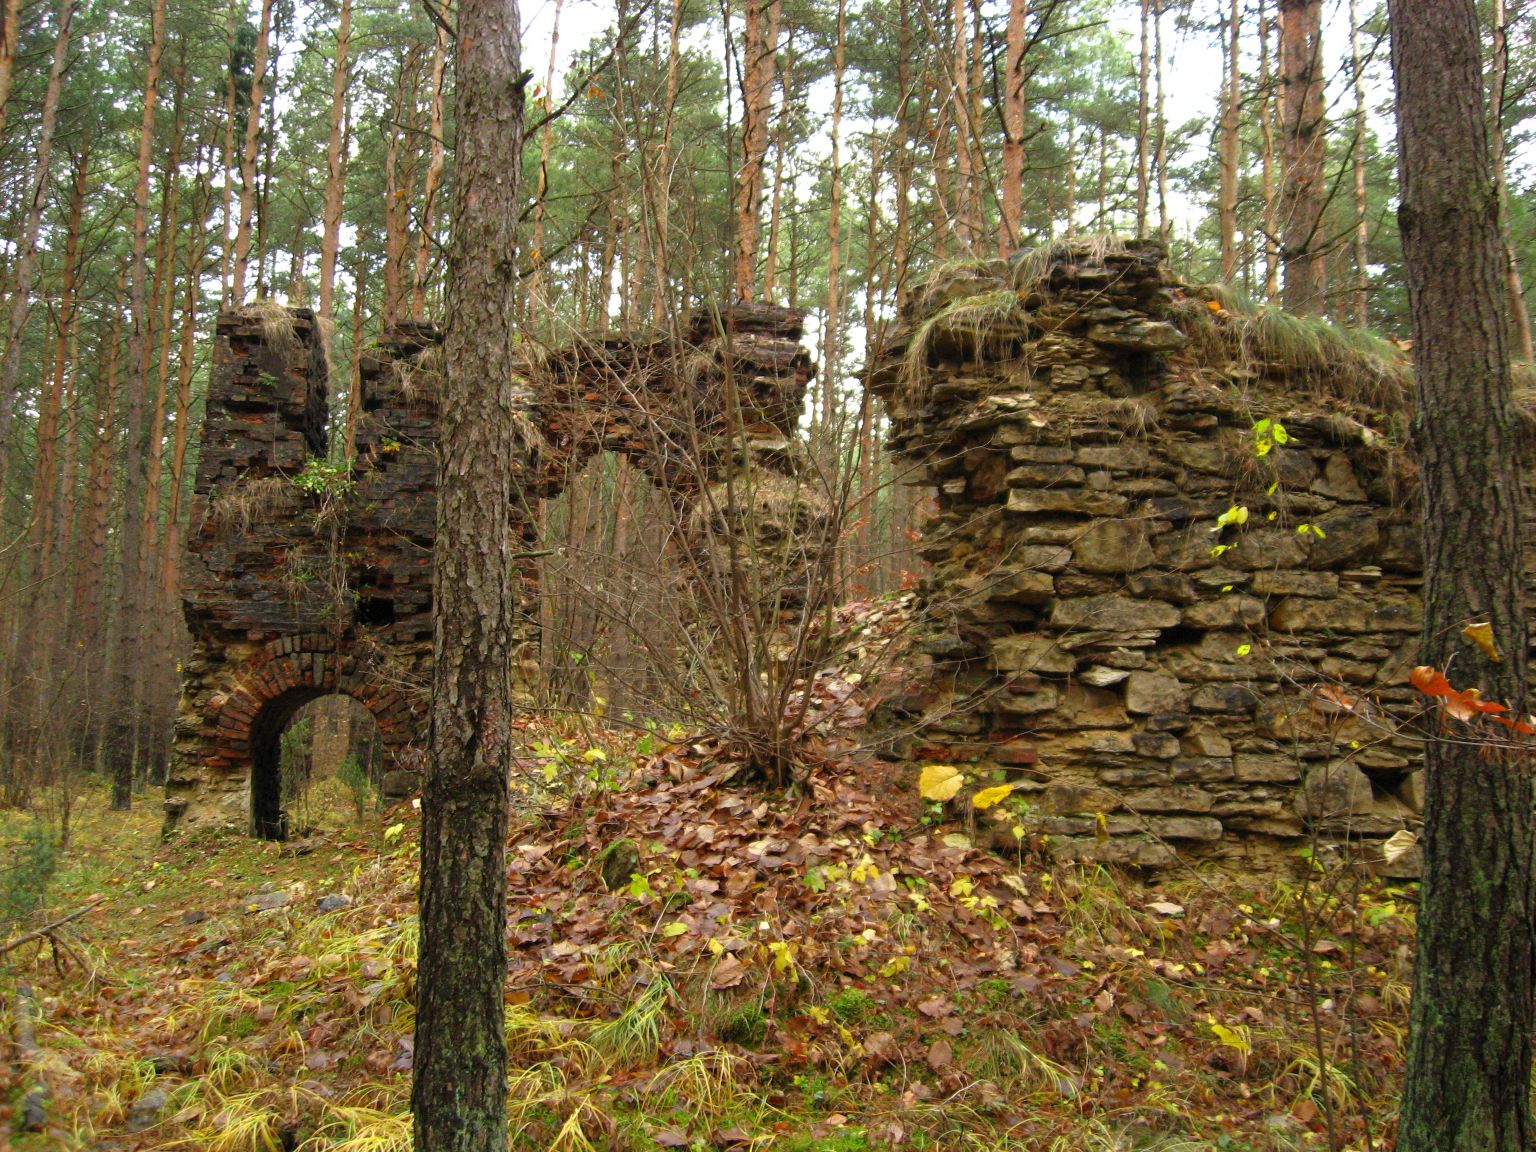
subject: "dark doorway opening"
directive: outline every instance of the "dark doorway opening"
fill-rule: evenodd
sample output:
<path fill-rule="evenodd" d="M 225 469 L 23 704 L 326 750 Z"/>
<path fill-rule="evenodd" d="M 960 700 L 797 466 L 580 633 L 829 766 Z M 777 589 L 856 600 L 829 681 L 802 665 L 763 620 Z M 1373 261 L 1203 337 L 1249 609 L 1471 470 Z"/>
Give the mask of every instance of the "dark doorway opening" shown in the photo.
<path fill-rule="evenodd" d="M 350 696 L 297 687 L 269 701 L 252 725 L 252 766 L 250 786 L 251 833 L 260 839 L 283 840 L 307 834 L 319 826 L 360 819 L 377 797 L 382 764 L 382 744 L 378 727 L 370 711 Z"/>

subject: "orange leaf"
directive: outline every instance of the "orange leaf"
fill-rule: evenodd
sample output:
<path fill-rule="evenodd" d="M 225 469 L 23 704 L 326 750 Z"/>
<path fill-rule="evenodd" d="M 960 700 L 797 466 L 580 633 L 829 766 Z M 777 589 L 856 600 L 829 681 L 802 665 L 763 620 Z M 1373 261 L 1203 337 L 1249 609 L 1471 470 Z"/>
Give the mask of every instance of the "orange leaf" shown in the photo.
<path fill-rule="evenodd" d="M 1497 702 L 1483 700 L 1479 690 L 1475 688 L 1456 690 L 1441 672 L 1431 666 L 1416 666 L 1410 674 L 1410 683 L 1417 690 L 1426 695 L 1441 698 L 1446 712 L 1456 719 L 1466 721 L 1478 714 L 1502 713 L 1509 711 L 1508 706 Z"/>

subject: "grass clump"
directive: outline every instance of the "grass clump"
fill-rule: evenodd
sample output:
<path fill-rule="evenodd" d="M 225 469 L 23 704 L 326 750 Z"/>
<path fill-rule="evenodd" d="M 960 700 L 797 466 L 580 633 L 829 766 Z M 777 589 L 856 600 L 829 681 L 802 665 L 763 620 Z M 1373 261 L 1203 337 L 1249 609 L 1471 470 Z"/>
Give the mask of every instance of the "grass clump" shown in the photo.
<path fill-rule="evenodd" d="M 955 347 L 974 355 L 998 351 L 1008 338 L 1022 334 L 1025 328 L 1020 294 L 1011 288 L 999 287 L 951 301 L 921 322 L 913 333 L 903 358 L 898 393 L 903 403 L 912 408 L 920 408 L 926 400 L 928 385 L 928 361 L 931 354 L 944 347 Z"/>
<path fill-rule="evenodd" d="M 1260 304 L 1228 285 L 1191 286 L 1188 297 L 1173 308 L 1171 319 L 1186 333 L 1205 360 L 1224 361 L 1249 373 L 1274 376 L 1310 387 L 1316 393 L 1380 411 L 1397 411 L 1410 401 L 1412 393 L 1412 364 L 1403 348 L 1368 330 L 1345 327 L 1319 316 L 1300 316 Z"/>

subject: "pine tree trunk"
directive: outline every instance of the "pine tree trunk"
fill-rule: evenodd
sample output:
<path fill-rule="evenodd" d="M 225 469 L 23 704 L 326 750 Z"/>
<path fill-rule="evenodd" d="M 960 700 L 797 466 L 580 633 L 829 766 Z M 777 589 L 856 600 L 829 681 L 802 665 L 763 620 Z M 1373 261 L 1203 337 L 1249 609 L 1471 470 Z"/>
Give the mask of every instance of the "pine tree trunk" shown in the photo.
<path fill-rule="evenodd" d="M 770 302 L 774 300 L 779 260 L 779 248 L 783 218 L 784 166 L 789 149 L 789 132 L 795 114 L 793 81 L 794 73 L 793 30 L 786 40 L 780 80 L 782 102 L 775 132 L 773 186 L 770 205 L 768 239 L 764 256 L 763 297 Z"/>
<path fill-rule="evenodd" d="M 1366 108 L 1359 37 L 1360 32 L 1357 0 L 1350 0 L 1349 7 L 1352 82 L 1354 99 L 1354 114 L 1353 167 L 1355 224 L 1353 236 L 1353 256 L 1355 279 L 1353 318 L 1357 327 L 1365 328 L 1369 321 L 1369 278 L 1366 167 Z"/>
<path fill-rule="evenodd" d="M 234 305 L 231 295 L 235 221 L 233 187 L 235 160 L 235 118 L 237 91 L 234 62 L 236 27 L 237 0 L 229 0 L 226 21 L 225 94 L 223 113 L 223 143 L 221 161 L 222 242 L 220 248 L 220 262 L 221 308 L 227 308 Z"/>
<path fill-rule="evenodd" d="M 752 300 L 756 292 L 762 203 L 772 94 L 774 86 L 778 32 L 782 17 L 782 0 L 747 0 L 742 53 L 741 93 L 742 97 L 742 157 L 736 178 L 735 196 L 736 240 L 734 279 L 736 294 L 742 300 Z"/>
<path fill-rule="evenodd" d="M 507 1054 L 503 1030 L 506 902 L 505 855 L 511 746 L 511 679 L 516 611 L 510 512 L 521 503 L 524 462 L 513 420 L 518 272 L 515 256 L 519 211 L 524 88 L 516 0 L 459 0 L 456 58 L 457 141 L 452 233 L 446 296 L 445 374 L 434 588 L 434 663 L 429 757 L 423 788 L 419 952 L 412 1102 L 416 1152 L 499 1152 L 506 1147 Z"/>
<path fill-rule="evenodd" d="M 9 106 L 9 98 L 13 87 L 15 66 L 19 44 L 20 22 L 22 7 L 21 0 L 5 0 L 0 11 L 0 140 L 3 140 Z"/>
<path fill-rule="evenodd" d="M 241 181 L 232 278 L 231 302 L 236 308 L 244 304 L 251 246 L 252 216 L 257 180 L 257 164 L 261 130 L 261 117 L 273 15 L 273 0 L 262 0 L 261 15 L 256 44 L 241 163 Z"/>
<path fill-rule="evenodd" d="M 1279 301 L 1279 265 L 1278 204 L 1275 175 L 1276 159 L 1275 118 L 1276 101 L 1274 97 L 1271 61 L 1271 24 L 1268 18 L 1264 0 L 1260 0 L 1259 10 L 1260 54 L 1260 89 L 1262 96 L 1260 115 L 1262 149 L 1261 160 L 1261 181 L 1263 209 L 1264 261 L 1265 273 L 1264 294 L 1266 302 L 1273 304 Z"/>
<path fill-rule="evenodd" d="M 1170 222 L 1168 210 L 1167 151 L 1167 124 L 1165 106 L 1163 24 L 1163 0 L 1154 0 L 1155 114 L 1155 140 L 1154 151 L 1158 197 L 1158 237 L 1166 249 L 1170 242 Z"/>
<path fill-rule="evenodd" d="M 1147 232 L 1151 171 L 1150 106 L 1151 32 L 1151 0 L 1140 0 L 1140 52 L 1138 76 L 1137 141 L 1137 180 L 1135 206 L 1135 229 L 1137 238 L 1146 238 Z"/>
<path fill-rule="evenodd" d="M 952 0 L 950 13 L 952 38 L 950 57 L 951 116 L 954 132 L 955 180 L 953 187 L 953 206 L 955 235 L 962 252 L 968 255 L 977 255 L 979 240 L 970 208 L 971 194 L 978 179 L 974 158 L 970 120 L 970 57 L 969 10 L 966 0 Z"/>
<path fill-rule="evenodd" d="M 436 204 L 445 165 L 446 151 L 444 138 L 443 85 L 448 43 L 446 30 L 438 25 L 433 58 L 429 115 L 430 155 L 425 181 L 421 213 L 421 221 L 415 258 L 412 318 L 418 321 L 425 320 L 427 291 Z"/>
<path fill-rule="evenodd" d="M 38 244 L 44 210 L 51 152 L 77 0 L 60 0 L 57 18 L 57 33 L 44 100 L 38 136 L 33 146 L 35 157 L 33 175 L 26 188 L 23 225 L 14 266 L 4 354 L 0 362 L 0 460 L 8 460 L 11 443 L 11 431 L 18 395 L 22 340 L 32 309 L 34 280 L 37 268 Z"/>
<path fill-rule="evenodd" d="M 89 503 L 80 563 L 76 571 L 73 601 L 77 617 L 81 620 L 80 639 L 86 651 L 91 654 L 97 672 L 91 678 L 93 688 L 105 691 L 114 664 L 109 655 L 111 648 L 103 578 L 106 565 L 111 505 L 118 377 L 122 331 L 122 301 L 126 268 L 119 275 L 118 289 L 112 301 L 111 321 L 104 354 L 98 347 L 98 370 L 105 383 L 97 383 L 92 446 L 87 463 L 85 487 Z"/>
<path fill-rule="evenodd" d="M 131 803 L 136 748 L 142 664 L 135 657 L 144 618 L 146 585 L 142 565 L 142 508 L 146 486 L 149 374 L 148 216 L 150 167 L 155 135 L 155 113 L 159 92 L 161 58 L 165 41 L 166 0 L 156 0 L 153 11 L 140 128 L 129 280 L 128 409 L 123 461 L 123 489 L 117 601 L 119 606 L 113 658 L 115 680 L 105 736 L 105 760 L 112 783 L 112 808 L 125 811 Z"/>
<path fill-rule="evenodd" d="M 910 0 L 898 0 L 898 49 L 897 82 L 899 92 L 894 147 L 896 156 L 895 179 L 895 207 L 896 215 L 892 254 L 893 266 L 892 291 L 894 299 L 900 299 L 906 287 L 911 243 L 911 214 L 910 195 L 913 176 L 913 150 L 910 145 L 913 135 L 910 119 L 915 102 L 913 98 L 910 61 L 911 43 L 910 16 Z"/>
<path fill-rule="evenodd" d="M 354 294 L 352 310 L 352 338 L 344 438 L 344 460 L 350 463 L 355 457 L 356 434 L 362 411 L 361 363 L 366 299 L 367 261 L 359 246 L 354 265 Z"/>
<path fill-rule="evenodd" d="M 1298 315 L 1321 315 L 1326 302 L 1325 254 L 1321 232 L 1324 188 L 1325 137 L 1321 43 L 1321 0 L 1279 0 L 1280 38 L 1280 110 L 1282 130 L 1282 187 L 1280 211 L 1283 222 L 1284 307 Z"/>
<path fill-rule="evenodd" d="M 841 377 L 838 367 L 840 361 L 842 330 L 842 283 L 841 218 L 843 183 L 841 140 L 846 59 L 846 0 L 837 0 L 833 77 L 833 111 L 831 125 L 830 190 L 828 209 L 827 289 L 824 331 L 822 335 L 823 366 L 820 376 L 822 397 L 821 434 L 825 475 L 834 475 L 837 457 L 837 440 L 840 428 L 836 383 Z"/>
<path fill-rule="evenodd" d="M 1023 180 L 1025 161 L 1026 66 L 1028 9 L 1028 0 L 1010 0 L 1006 37 L 1002 116 L 1003 140 L 1003 168 L 1000 209 L 999 252 L 1004 259 L 1019 247 L 1023 233 Z"/>
<path fill-rule="evenodd" d="M 1521 424 L 1512 401 L 1497 205 L 1484 108 L 1478 21 L 1473 0 L 1391 0 L 1389 15 L 1398 113 L 1401 196 L 1399 219 L 1414 331 L 1418 407 L 1414 435 L 1424 482 L 1424 587 L 1423 660 L 1468 687 L 1527 712 L 1527 631 L 1523 585 L 1522 531 L 1527 490 L 1521 468 Z M 1479 740 L 1476 730 L 1453 722 L 1451 730 L 1426 742 L 1423 871 L 1407 1062 L 1399 1119 L 1398 1152 L 1527 1152 L 1533 1140 L 1530 1105 L 1536 833 L 1531 814 L 1535 800 L 1526 749 L 1499 750 L 1500 735 Z M 1463 626 L 1490 622 L 1498 653 L 1491 658 L 1459 636 Z"/>
<path fill-rule="evenodd" d="M 1519 269 L 1518 257 L 1510 227 L 1506 152 L 1507 148 L 1504 115 L 1508 69 L 1508 32 L 1504 0 L 1495 0 L 1494 19 L 1493 61 L 1489 104 L 1493 173 L 1497 188 L 1500 236 L 1505 260 L 1505 279 L 1507 303 L 1515 354 L 1528 363 L 1536 357 L 1531 322 Z"/>
<path fill-rule="evenodd" d="M 32 581 L 34 606 L 27 614 L 42 641 L 45 668 L 59 637 L 57 607 L 64 601 L 56 564 L 60 555 L 58 521 L 62 519 L 60 490 L 61 421 L 67 409 L 65 395 L 70 378 L 71 348 L 79 315 L 80 243 L 85 201 L 89 179 L 90 136 L 86 130 L 74 159 L 67 216 L 65 244 L 53 354 L 37 422 L 32 483 L 33 511 L 30 546 L 35 559 Z"/>
<path fill-rule="evenodd" d="M 1239 252 L 1237 242 L 1237 211 L 1239 182 L 1241 82 L 1240 54 L 1241 0 L 1230 0 L 1224 39 L 1225 76 L 1222 94 L 1218 152 L 1219 166 L 1218 220 L 1220 240 L 1222 280 L 1227 283 L 1235 282 L 1239 268 Z"/>
<path fill-rule="evenodd" d="M 329 132 L 327 148 L 327 171 L 324 195 L 319 279 L 318 312 L 323 322 L 322 337 L 333 339 L 330 326 L 334 320 L 334 293 L 345 186 L 344 128 L 349 70 L 348 59 L 351 35 L 352 0 L 341 0 L 335 55 L 333 66 Z"/>
<path fill-rule="evenodd" d="M 198 311 L 202 270 L 208 247 L 206 223 L 211 213 L 211 183 L 204 184 L 200 202 L 196 208 L 183 261 L 184 283 L 176 393 L 176 420 L 172 450 L 169 501 L 166 517 L 165 538 L 161 561 L 161 593 L 170 625 L 162 641 L 169 643 L 173 640 L 178 609 L 176 597 L 181 558 L 184 542 L 183 509 L 186 487 L 186 460 L 193 420 L 192 387 L 194 377 Z"/>

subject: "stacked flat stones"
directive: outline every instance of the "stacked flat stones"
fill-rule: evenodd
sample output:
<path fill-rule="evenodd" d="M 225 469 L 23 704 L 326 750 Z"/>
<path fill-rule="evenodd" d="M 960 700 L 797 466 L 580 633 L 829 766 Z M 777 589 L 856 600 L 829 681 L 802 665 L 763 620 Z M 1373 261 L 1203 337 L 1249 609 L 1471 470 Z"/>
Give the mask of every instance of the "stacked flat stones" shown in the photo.
<path fill-rule="evenodd" d="M 1157 245 L 1057 245 L 1043 269 L 996 263 L 950 271 L 906 300 L 882 357 L 867 373 L 891 416 L 890 446 L 934 493 L 937 512 L 924 529 L 924 670 L 891 705 L 905 758 L 963 764 L 976 786 L 1008 779 L 1028 801 L 1024 822 L 1064 856 L 1160 867 L 1188 855 L 1270 869 L 1316 839 L 1376 842 L 1418 821 L 1421 799 L 1419 742 L 1393 720 L 1418 709 L 1407 683 L 1420 629 L 1420 556 L 1409 468 L 1371 427 L 1373 416 L 1328 396 L 1327 380 L 1300 385 L 1262 362 L 1235 363 L 1209 340 L 1193 344 L 1176 321 L 1204 305 L 1171 279 Z M 1282 421 L 1289 441 L 1261 449 L 1255 423 Z M 1247 508 L 1246 521 L 1217 522 L 1232 507 Z M 986 302 L 990 321 L 977 325 L 972 302 Z"/>

